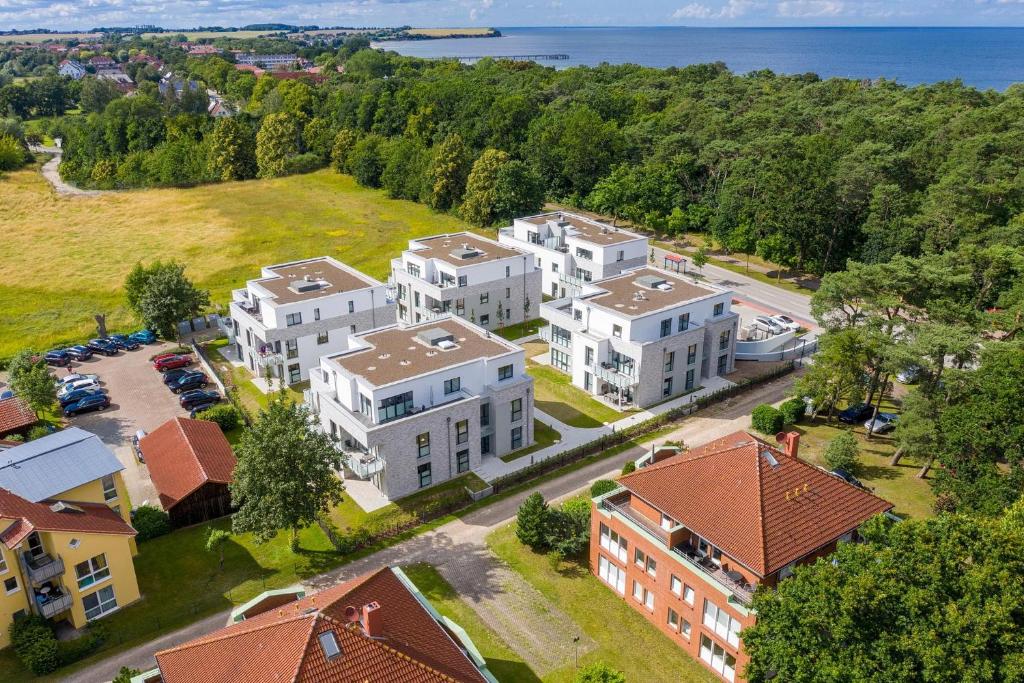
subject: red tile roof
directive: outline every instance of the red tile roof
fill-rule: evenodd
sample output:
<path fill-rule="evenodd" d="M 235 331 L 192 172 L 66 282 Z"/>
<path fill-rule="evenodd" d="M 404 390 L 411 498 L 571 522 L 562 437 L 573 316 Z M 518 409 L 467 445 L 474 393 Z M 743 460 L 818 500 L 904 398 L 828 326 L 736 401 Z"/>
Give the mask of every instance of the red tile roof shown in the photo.
<path fill-rule="evenodd" d="M 712 543 L 726 554 L 762 576 L 770 575 L 788 564 L 833 541 L 870 518 L 891 509 L 892 504 L 826 473 L 796 458 L 789 457 L 773 446 L 746 432 L 736 432 L 624 477 L 619 481 L 631 492 Z"/>
<path fill-rule="evenodd" d="M 231 481 L 234 468 L 237 462 L 230 445 L 217 424 L 207 421 L 177 417 L 166 422 L 140 441 L 140 446 L 152 480 L 165 508 L 169 508 L 207 482 L 226 484 Z"/>
<path fill-rule="evenodd" d="M 276 608 L 156 655 L 163 683 L 226 683 L 230 681 L 261 681 L 327 683 L 397 682 L 408 683 L 467 682 L 482 683 L 486 680 L 465 653 L 427 611 L 390 568 L 384 568 L 281 607 Z M 373 601 L 379 602 L 383 637 L 370 639 L 357 623 L 353 623 L 344 615 L 347 606 L 361 607 Z M 320 646 L 319 635 L 331 630 L 342 655 L 328 660 Z"/>
<path fill-rule="evenodd" d="M 15 396 L 10 398 L 0 400 L 0 435 L 20 430 L 37 422 L 37 418 L 34 413 L 20 398 Z"/>
<path fill-rule="evenodd" d="M 15 548 L 32 530 L 127 535 L 133 536 L 137 533 L 131 526 L 124 522 L 120 516 L 104 504 L 79 502 L 70 503 L 81 511 L 70 509 L 60 512 L 53 511 L 50 506 L 56 501 L 48 501 L 33 503 L 5 489 L 0 488 L 0 519 L 13 521 L 0 535 L 0 540 L 10 548 Z"/>

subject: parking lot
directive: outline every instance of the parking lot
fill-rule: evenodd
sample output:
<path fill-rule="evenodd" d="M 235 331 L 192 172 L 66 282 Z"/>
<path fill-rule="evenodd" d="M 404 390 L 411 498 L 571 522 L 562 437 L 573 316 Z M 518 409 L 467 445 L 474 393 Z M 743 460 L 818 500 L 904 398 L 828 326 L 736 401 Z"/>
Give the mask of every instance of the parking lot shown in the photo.
<path fill-rule="evenodd" d="M 134 351 L 121 351 L 116 356 L 108 357 L 97 354 L 87 361 L 73 362 L 71 368 L 55 368 L 56 377 L 61 377 L 69 372 L 96 373 L 112 402 L 107 410 L 83 414 L 69 419 L 70 423 L 96 434 L 110 447 L 125 466 L 123 476 L 134 507 L 148 501 L 159 506 L 156 492 L 145 466 L 136 461 L 130 438 L 140 429 L 150 432 L 170 418 L 188 413 L 179 406 L 178 398 L 163 385 L 161 374 L 154 370 L 148 358 L 174 347 L 171 343 L 158 343 L 143 346 Z"/>

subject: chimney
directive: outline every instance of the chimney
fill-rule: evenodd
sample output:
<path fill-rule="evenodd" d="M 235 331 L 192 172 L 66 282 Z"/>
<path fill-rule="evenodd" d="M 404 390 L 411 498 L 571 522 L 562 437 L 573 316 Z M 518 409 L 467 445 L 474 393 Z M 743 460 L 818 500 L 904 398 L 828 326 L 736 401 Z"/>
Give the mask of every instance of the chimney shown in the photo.
<path fill-rule="evenodd" d="M 383 617 L 380 611 L 380 605 L 375 600 L 362 607 L 362 623 L 365 634 L 371 638 L 381 638 L 384 636 L 383 631 Z"/>
<path fill-rule="evenodd" d="M 785 434 L 784 442 L 783 445 L 785 454 L 792 458 L 797 459 L 798 455 L 798 448 L 799 446 L 800 432 L 792 431 Z"/>

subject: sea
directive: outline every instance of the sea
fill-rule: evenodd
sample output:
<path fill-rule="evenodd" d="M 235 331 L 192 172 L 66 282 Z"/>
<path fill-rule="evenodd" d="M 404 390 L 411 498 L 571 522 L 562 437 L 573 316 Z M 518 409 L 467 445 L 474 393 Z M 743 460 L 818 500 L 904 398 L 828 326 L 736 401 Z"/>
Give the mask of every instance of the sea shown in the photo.
<path fill-rule="evenodd" d="M 499 27 L 502 37 L 383 42 L 375 45 L 407 55 L 429 58 L 453 57 L 471 60 L 483 56 L 512 56 L 535 55 L 539 63 L 559 68 L 580 65 L 631 63 L 654 67 L 681 66 L 722 61 L 736 74 L 765 69 L 782 74 L 815 73 L 824 78 L 835 77 L 862 79 L 886 78 L 909 86 L 958 79 L 976 88 L 1003 90 L 1015 82 L 1024 81 L 1024 28 L 701 28 L 679 27 Z M 543 59 L 555 55 L 568 56 L 564 59 Z"/>

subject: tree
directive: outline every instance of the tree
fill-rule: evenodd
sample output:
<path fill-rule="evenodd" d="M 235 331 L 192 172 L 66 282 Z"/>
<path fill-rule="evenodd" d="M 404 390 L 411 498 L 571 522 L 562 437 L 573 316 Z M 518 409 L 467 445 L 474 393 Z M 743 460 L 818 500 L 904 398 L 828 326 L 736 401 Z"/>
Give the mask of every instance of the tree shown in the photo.
<path fill-rule="evenodd" d="M 586 666 L 578 670 L 574 679 L 574 683 L 626 683 L 626 678 L 624 674 L 602 662 L 598 662 Z"/>
<path fill-rule="evenodd" d="M 468 178 L 462 204 L 459 210 L 460 215 L 472 224 L 481 227 L 490 226 L 495 222 L 496 186 L 501 168 L 511 160 L 506 152 L 494 149 L 486 149 L 474 163 Z"/>
<path fill-rule="evenodd" d="M 259 178 L 277 177 L 285 174 L 287 159 L 300 153 L 301 128 L 299 118 L 294 113 L 281 112 L 265 116 L 256 137 L 256 147 L 255 152 Z"/>
<path fill-rule="evenodd" d="M 542 495 L 538 492 L 534 492 L 524 500 L 517 512 L 517 518 L 516 535 L 520 542 L 534 550 L 538 551 L 546 547 L 546 534 L 548 507 Z"/>
<path fill-rule="evenodd" d="M 580 497 L 566 501 L 561 507 L 549 509 L 545 521 L 544 545 L 550 548 L 558 556 L 562 558 L 578 557 L 589 548 L 591 503 L 588 498 Z"/>
<path fill-rule="evenodd" d="M 112 681 L 112 683 L 131 683 L 132 678 L 142 673 L 140 670 L 127 667 L 122 667 Z"/>
<path fill-rule="evenodd" d="M 350 171 L 360 185 L 367 187 L 380 187 L 382 174 L 384 169 L 383 150 L 384 140 L 381 136 L 374 134 L 369 134 L 358 140 L 353 147 L 348 159 L 348 166 Z"/>
<path fill-rule="evenodd" d="M 708 263 L 707 250 L 703 245 L 697 249 L 692 256 L 692 263 L 702 274 L 703 267 Z"/>
<path fill-rule="evenodd" d="M 79 102 L 82 110 L 87 113 L 102 113 L 110 102 L 121 97 L 122 93 L 114 82 L 108 79 L 92 78 L 86 78 L 82 80 Z"/>
<path fill-rule="evenodd" d="M 508 224 L 516 217 L 533 214 L 540 210 L 544 204 L 545 192 L 542 179 L 532 166 L 520 160 L 511 160 L 500 167 L 495 178 L 493 212 L 495 222 L 501 221 Z"/>
<path fill-rule="evenodd" d="M 13 390 L 37 415 L 53 406 L 57 399 L 56 394 L 56 389 L 53 378 L 45 364 L 40 363 L 32 366 L 26 371 L 19 372 L 11 377 L 10 385 Z"/>
<path fill-rule="evenodd" d="M 757 624 L 743 631 L 744 648 L 751 658 L 745 676 L 752 683 L 772 681 L 807 683 L 822 681 L 860 681 L 908 683 L 958 681 L 1008 681 L 1021 679 L 1020 635 L 1024 622 L 1024 503 L 1018 502 L 1000 519 L 951 514 L 893 524 L 877 517 L 861 528 L 866 543 L 840 543 L 834 555 L 797 568 L 794 576 L 780 582 L 775 590 L 758 591 L 754 597 Z"/>
<path fill-rule="evenodd" d="M 779 409 L 783 416 L 786 424 L 791 425 L 795 425 L 802 419 L 806 412 L 807 405 L 802 398 L 792 398 L 784 402 L 780 405 Z"/>
<path fill-rule="evenodd" d="M 23 166 L 26 162 L 26 150 L 17 139 L 7 133 L 0 136 L 0 172 L 5 171 L 15 170 Z"/>
<path fill-rule="evenodd" d="M 225 181 L 255 178 L 257 171 L 255 141 L 250 127 L 238 117 L 224 117 L 217 120 L 210 138 L 209 169 L 212 176 Z"/>
<path fill-rule="evenodd" d="M 349 157 L 358 139 L 356 132 L 347 128 L 343 128 L 336 133 L 331 150 L 331 165 L 340 173 L 345 173 L 349 171 Z"/>
<path fill-rule="evenodd" d="M 23 349 L 12 356 L 8 363 L 7 368 L 9 380 L 13 382 L 21 375 L 30 371 L 37 366 L 46 366 L 43 358 L 30 349 Z"/>
<path fill-rule="evenodd" d="M 834 411 L 840 402 L 852 403 L 862 399 L 865 390 L 864 375 L 867 354 L 861 336 L 857 330 L 844 330 L 839 332 L 829 332 L 819 339 L 819 351 L 815 356 L 815 360 L 797 382 L 795 392 L 798 396 L 811 398 L 816 415 L 825 412 L 829 421 L 833 419 Z"/>
<path fill-rule="evenodd" d="M 185 266 L 174 261 L 165 262 L 157 261 L 147 268 L 138 262 L 125 280 L 126 299 L 130 308 L 141 318 L 148 328 L 155 330 L 163 338 L 174 338 L 177 334 L 177 324 L 183 320 L 191 321 L 210 304 L 209 291 L 196 288 L 184 274 Z"/>
<path fill-rule="evenodd" d="M 859 456 L 859 445 L 856 438 L 851 430 L 844 430 L 829 442 L 823 455 L 823 459 L 828 467 L 833 470 L 840 469 L 850 472 L 855 471 Z"/>
<path fill-rule="evenodd" d="M 236 449 L 237 462 L 230 488 L 233 506 L 237 508 L 232 520 L 232 527 L 235 534 L 252 532 L 258 542 L 268 542 L 283 528 L 291 531 L 293 548 L 297 547 L 298 532 L 328 512 L 329 508 L 341 502 L 344 486 L 335 473 L 340 467 L 340 454 L 327 434 L 308 429 L 308 409 L 279 396 L 270 399 L 267 409 L 261 412 L 251 428 L 244 432 Z"/>
<path fill-rule="evenodd" d="M 231 535 L 227 530 L 211 527 L 207 535 L 205 547 L 208 552 L 214 552 L 218 554 L 219 570 L 223 571 L 224 559 L 224 549 L 230 539 Z"/>
<path fill-rule="evenodd" d="M 469 152 L 461 136 L 453 132 L 434 148 L 428 172 L 428 181 L 431 188 L 427 204 L 438 210 L 447 210 L 457 205 L 462 198 L 470 168 L 470 157 Z"/>

